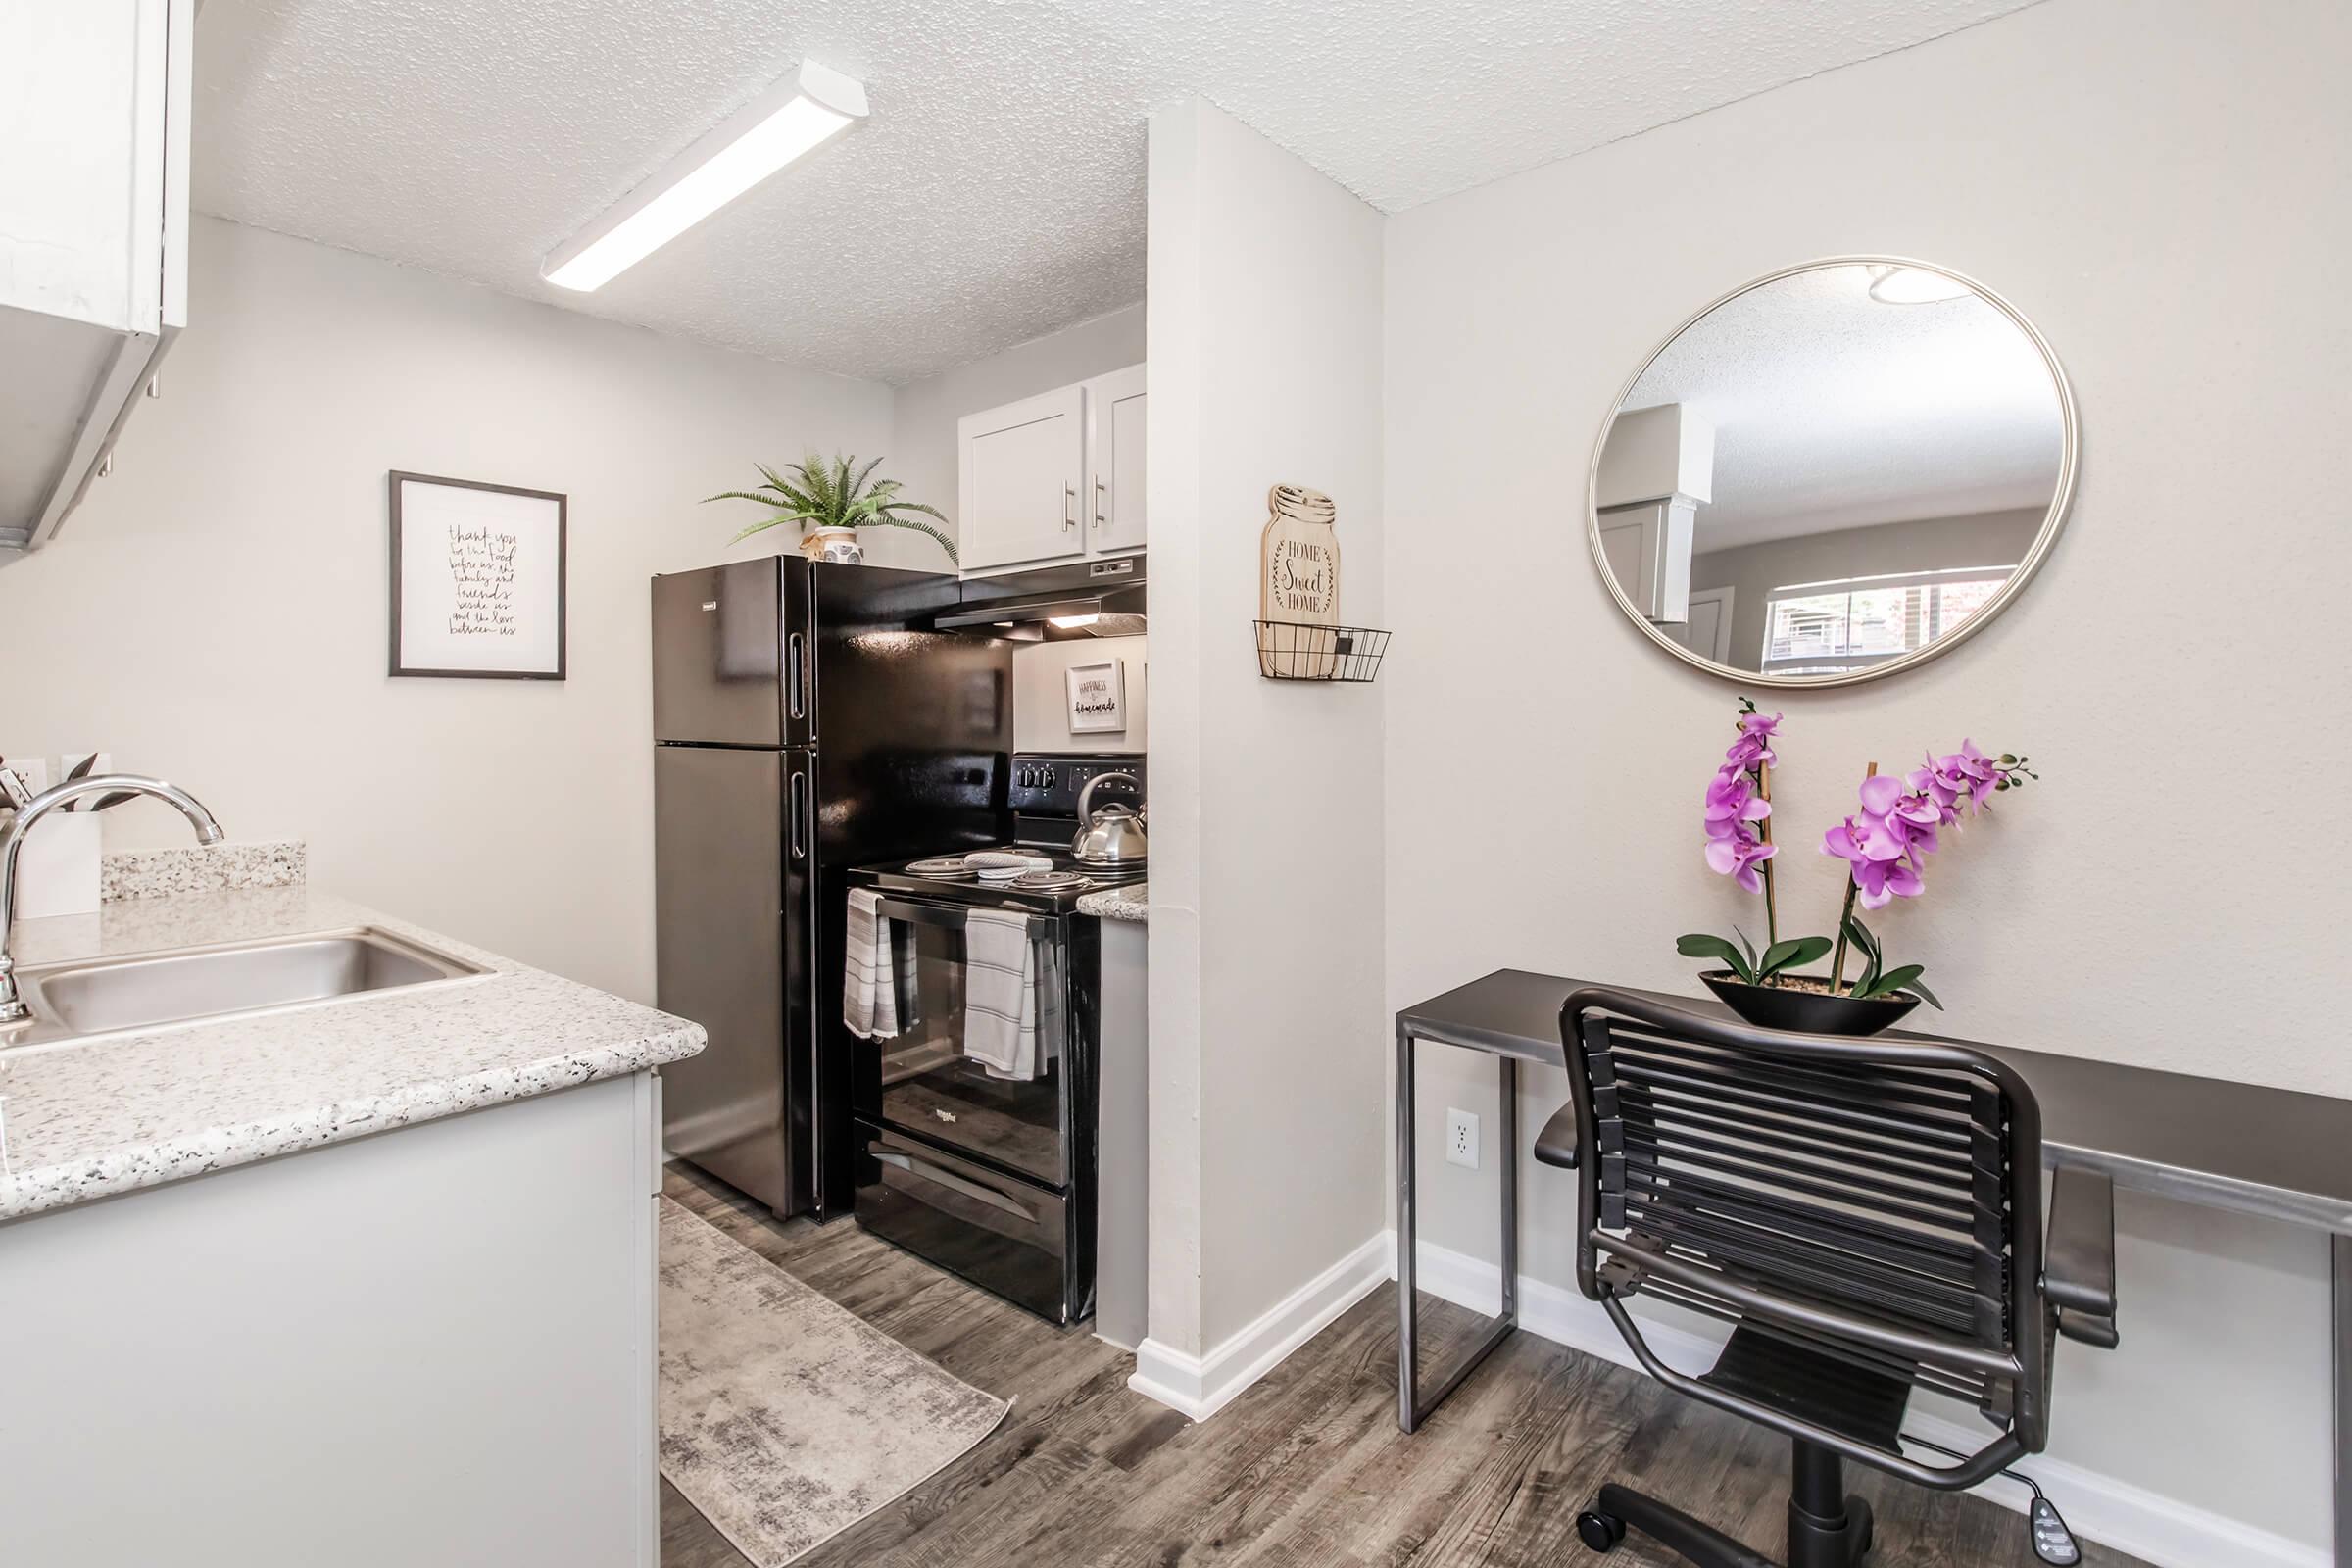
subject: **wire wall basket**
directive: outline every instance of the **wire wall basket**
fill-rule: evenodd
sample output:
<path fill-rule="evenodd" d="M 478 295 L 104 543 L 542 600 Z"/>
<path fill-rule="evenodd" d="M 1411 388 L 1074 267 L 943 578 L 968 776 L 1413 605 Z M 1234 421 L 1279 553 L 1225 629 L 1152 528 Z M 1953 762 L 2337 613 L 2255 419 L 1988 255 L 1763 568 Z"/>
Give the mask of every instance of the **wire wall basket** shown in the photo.
<path fill-rule="evenodd" d="M 1269 679 L 1367 683 L 1375 681 L 1391 633 L 1381 629 L 1264 620 L 1254 621 L 1260 674 Z"/>

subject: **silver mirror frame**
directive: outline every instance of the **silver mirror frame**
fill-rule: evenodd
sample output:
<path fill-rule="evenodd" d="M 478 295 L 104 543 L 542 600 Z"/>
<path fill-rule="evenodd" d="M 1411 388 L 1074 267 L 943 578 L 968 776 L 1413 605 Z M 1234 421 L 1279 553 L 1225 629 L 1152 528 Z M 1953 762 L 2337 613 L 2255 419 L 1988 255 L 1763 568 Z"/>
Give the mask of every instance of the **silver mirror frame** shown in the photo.
<path fill-rule="evenodd" d="M 1618 389 L 1592 450 L 1586 493 L 1588 544 L 1596 571 L 1621 611 L 1652 642 L 1682 662 L 1715 676 L 1745 685 L 1789 689 L 1823 689 L 1883 679 L 1918 666 L 1956 648 L 1995 618 L 2017 598 L 2047 557 L 2067 519 L 2075 488 L 2080 450 L 2079 416 L 2071 384 L 2054 351 L 2033 322 L 2003 296 L 1968 275 L 1939 265 L 1890 255 L 1841 255 L 1788 266 L 1734 288 L 1685 318 L 1655 346 Z M 1931 644 L 1867 668 L 1827 675 L 1778 675 L 1740 669 L 1702 657 L 1669 638 L 1645 617 L 1616 581 L 1604 554 L 1598 519 L 1597 483 L 1601 454 L 1626 400 L 1659 356 L 1686 331 L 1719 308 L 1754 290 L 1793 275 L 1829 268 L 1884 265 L 1928 270 L 1965 284 L 2010 318 L 2041 355 L 2057 392 L 2063 429 L 2061 464 L 2052 500 L 2034 544 L 2009 580 L 1978 612 Z"/>

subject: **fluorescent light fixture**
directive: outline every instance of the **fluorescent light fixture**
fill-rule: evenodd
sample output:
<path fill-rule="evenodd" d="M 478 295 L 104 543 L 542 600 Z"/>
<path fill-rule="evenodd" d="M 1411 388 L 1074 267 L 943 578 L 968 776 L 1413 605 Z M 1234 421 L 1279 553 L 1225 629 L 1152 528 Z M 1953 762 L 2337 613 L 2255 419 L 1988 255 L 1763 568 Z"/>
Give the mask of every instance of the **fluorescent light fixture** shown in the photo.
<path fill-rule="evenodd" d="M 700 139 L 547 259 L 541 274 L 555 285 L 580 291 L 593 291 L 779 170 L 867 115 L 867 99 L 861 83 L 811 60 L 806 60 L 792 73 Z"/>
<path fill-rule="evenodd" d="M 1070 615 L 1048 617 L 1051 624 L 1057 628 L 1066 629 L 1080 628 L 1094 625 L 1102 618 L 1100 613 L 1083 613 Z"/>
<path fill-rule="evenodd" d="M 1872 264 L 1867 268 L 1872 280 L 1867 291 L 1871 298 L 1883 303 L 1899 304 L 1935 303 L 1972 296 L 1975 292 L 1968 284 L 1930 270 L 1886 264 Z"/>

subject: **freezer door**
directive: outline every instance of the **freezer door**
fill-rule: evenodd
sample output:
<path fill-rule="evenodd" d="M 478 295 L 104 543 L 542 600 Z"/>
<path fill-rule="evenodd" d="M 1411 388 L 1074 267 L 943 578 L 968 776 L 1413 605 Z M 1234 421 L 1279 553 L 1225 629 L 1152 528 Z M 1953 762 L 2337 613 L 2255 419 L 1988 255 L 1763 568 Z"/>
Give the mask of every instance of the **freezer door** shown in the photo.
<path fill-rule="evenodd" d="M 703 1025 L 710 1037 L 704 1052 L 664 1068 L 664 1141 L 669 1150 L 788 1215 L 808 1207 L 810 1179 L 808 1109 L 813 1094 L 806 1012 L 796 1028 L 786 1004 L 791 972 L 798 967 L 804 997 L 807 969 L 790 961 L 796 934 L 806 946 L 807 911 L 791 916 L 786 871 L 789 783 L 786 753 L 672 745 L 655 749 L 658 1005 Z"/>
<path fill-rule="evenodd" d="M 653 577 L 652 581 L 653 709 L 655 738 L 660 741 L 768 747 L 784 744 L 778 564 L 773 558 Z"/>

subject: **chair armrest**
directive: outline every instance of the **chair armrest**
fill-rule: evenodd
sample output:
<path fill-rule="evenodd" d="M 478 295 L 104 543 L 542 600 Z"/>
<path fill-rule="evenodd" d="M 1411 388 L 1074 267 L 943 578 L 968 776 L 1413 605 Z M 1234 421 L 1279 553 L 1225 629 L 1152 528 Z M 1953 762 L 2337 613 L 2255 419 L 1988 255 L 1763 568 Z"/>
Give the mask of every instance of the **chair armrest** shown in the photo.
<path fill-rule="evenodd" d="M 1573 1101 L 1558 1109 L 1547 1121 L 1538 1135 L 1534 1148 L 1535 1157 L 1542 1163 L 1565 1169 L 1575 1169 L 1579 1162 L 1579 1140 Z"/>
<path fill-rule="evenodd" d="M 2058 1310 L 2058 1329 L 2067 1337 L 2112 1348 L 2118 1342 L 2114 1320 L 2117 1311 L 2112 1180 L 2107 1175 L 2068 1166 L 2053 1174 L 2043 1270 L 2044 1295 Z"/>

